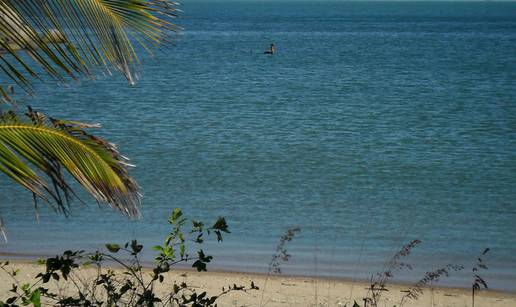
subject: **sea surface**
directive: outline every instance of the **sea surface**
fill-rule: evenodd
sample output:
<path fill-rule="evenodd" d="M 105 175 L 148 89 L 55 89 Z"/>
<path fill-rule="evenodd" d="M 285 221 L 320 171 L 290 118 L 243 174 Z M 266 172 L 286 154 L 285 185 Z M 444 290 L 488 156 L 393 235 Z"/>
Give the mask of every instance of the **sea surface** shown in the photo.
<path fill-rule="evenodd" d="M 384 269 L 386 263 L 403 245 L 417 238 L 422 241 L 404 261 L 413 264 L 413 270 L 396 272 L 394 281 L 416 282 L 425 272 L 450 264 L 462 264 L 465 269 L 441 281 L 446 285 L 470 287 L 473 280 L 471 267 L 485 247 L 491 249 L 485 258 L 490 269 L 482 273 L 491 288 L 516 291 L 516 2 L 410 2 L 268 1 L 198 2 L 184 1 L 178 23 L 184 28 L 173 48 L 142 58 L 141 81 L 132 87 L 120 76 L 103 76 L 66 87 L 39 85 L 36 97 L 24 97 L 19 103 L 26 103 L 54 117 L 102 123 L 99 133 L 117 144 L 137 167 L 132 170 L 144 193 L 143 219 L 133 222 L 86 197 L 86 207 L 74 202 L 69 219 L 58 215 L 40 202 L 40 219 L 37 223 L 30 195 L 0 176 L 0 213 L 6 222 L 9 241 L 0 245 L 0 252 L 32 257 L 54 254 L 69 248 L 93 250 L 108 242 L 121 243 L 136 238 L 149 248 L 161 242 L 167 233 L 167 217 L 174 207 L 182 207 L 187 216 L 211 223 L 219 216 L 225 216 L 232 232 L 219 244 L 209 244 L 204 248 L 215 256 L 211 269 L 265 272 L 281 235 L 290 227 L 299 226 L 302 230 L 286 247 L 292 258 L 282 265 L 283 273 L 363 280 Z M 262 54 L 270 43 L 275 43 L 279 51 L 272 56 Z M 150 263 L 154 253 L 147 251 L 144 258 Z"/>

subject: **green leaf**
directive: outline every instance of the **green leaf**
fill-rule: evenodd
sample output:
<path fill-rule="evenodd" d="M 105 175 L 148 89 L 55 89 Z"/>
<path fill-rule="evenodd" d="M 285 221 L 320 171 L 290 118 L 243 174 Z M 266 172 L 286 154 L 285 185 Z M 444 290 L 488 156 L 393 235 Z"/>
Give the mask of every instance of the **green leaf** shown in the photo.
<path fill-rule="evenodd" d="M 32 293 L 30 300 L 34 306 L 35 307 L 41 307 L 41 294 L 39 288 Z"/>
<path fill-rule="evenodd" d="M 216 230 L 214 231 L 217 237 L 217 241 L 219 242 L 223 241 L 223 238 L 221 232 L 218 230 Z"/>
<path fill-rule="evenodd" d="M 60 82 L 65 82 L 69 79 L 75 79 L 80 75 L 91 76 L 91 67 L 104 67 L 108 70 L 116 70 L 124 74 L 131 84 L 135 82 L 136 67 L 140 63 L 136 50 L 140 49 L 151 52 L 150 46 L 156 47 L 168 41 L 167 36 L 180 29 L 171 22 L 177 14 L 177 4 L 170 0 L 133 0 L 129 1 L 111 0 L 95 0 L 55 1 L 25 0 L 23 1 L 2 1 L 0 7 L 1 22 L 0 31 L 0 53 L 4 54 L 0 66 L 7 79 L 15 82 L 26 91 L 32 92 L 32 79 L 41 79 L 40 72 Z M 30 56 L 23 56 L 20 51 L 26 51 Z M 139 44 L 142 48 L 135 48 L 134 43 Z"/>
<path fill-rule="evenodd" d="M 196 268 L 199 272 L 203 271 L 207 271 L 207 263 L 212 262 L 210 261 L 214 258 L 213 257 L 205 254 L 203 250 L 199 250 L 198 253 L 198 260 L 197 260 L 193 263 L 192 267 Z"/>
<path fill-rule="evenodd" d="M 212 229 L 219 230 L 227 233 L 231 233 L 230 232 L 228 228 L 228 225 L 224 217 L 219 217 L 218 219 L 212 227 Z"/>
<path fill-rule="evenodd" d="M 184 244 L 181 244 L 180 247 L 180 254 L 181 258 L 183 258 L 185 254 L 186 248 Z"/>
<path fill-rule="evenodd" d="M 164 253 L 166 257 L 173 258 L 175 257 L 175 250 L 173 246 L 169 246 L 164 249 Z"/>
<path fill-rule="evenodd" d="M 136 240 L 132 240 L 131 243 L 131 248 L 133 252 L 133 254 L 136 254 L 140 253 L 143 248 L 143 245 L 139 244 L 138 244 Z"/>
<path fill-rule="evenodd" d="M 192 267 L 196 268 L 198 272 L 205 271 L 207 271 L 207 268 L 206 263 L 203 262 L 199 260 L 196 260 L 192 265 Z"/>
<path fill-rule="evenodd" d="M 30 284 L 28 283 L 26 283 L 22 285 L 21 289 L 25 292 L 27 292 L 29 290 L 30 286 Z"/>
<path fill-rule="evenodd" d="M 7 304 L 11 304 L 15 302 L 17 298 L 18 297 L 11 297 L 7 299 L 6 302 Z"/>
<path fill-rule="evenodd" d="M 129 176 L 126 162 L 113 145 L 84 131 L 76 126 L 58 124 L 56 121 L 44 120 L 45 116 L 29 108 L 28 120 L 9 113 L 0 113 L 0 171 L 22 186 L 32 192 L 37 197 L 46 201 L 50 198 L 56 202 L 61 210 L 66 213 L 68 202 L 75 193 L 67 182 L 65 170 L 71 175 L 94 197 L 100 202 L 106 202 L 126 214 L 133 217 L 140 216 L 138 207 L 141 201 L 138 184 Z M 46 174 L 46 178 L 39 174 Z"/>
<path fill-rule="evenodd" d="M 202 230 L 204 226 L 204 224 L 202 222 L 194 220 L 192 220 L 193 228 L 195 229 L 192 231 L 202 231 Z"/>
<path fill-rule="evenodd" d="M 161 252 L 163 251 L 163 247 L 159 245 L 157 245 L 153 247 L 153 251 L 154 250 Z"/>
<path fill-rule="evenodd" d="M 118 244 L 114 244 L 110 243 L 112 244 L 107 244 L 105 245 L 108 250 L 113 253 L 117 253 L 120 249 L 120 246 Z"/>
<path fill-rule="evenodd" d="M 170 220 L 171 224 L 177 224 L 177 223 L 180 217 L 181 219 L 182 214 L 183 214 L 181 209 L 179 208 L 175 208 L 173 211 L 172 215 Z"/>

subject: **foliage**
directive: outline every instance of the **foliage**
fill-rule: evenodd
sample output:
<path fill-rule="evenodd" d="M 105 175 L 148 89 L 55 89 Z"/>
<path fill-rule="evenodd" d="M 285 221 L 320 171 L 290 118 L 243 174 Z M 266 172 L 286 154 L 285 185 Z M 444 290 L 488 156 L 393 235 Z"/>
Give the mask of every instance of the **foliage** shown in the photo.
<path fill-rule="evenodd" d="M 91 68 L 101 66 L 107 69 L 111 67 L 124 74 L 131 83 L 136 79 L 135 66 L 139 62 L 134 42 L 150 51 L 150 47 L 168 42 L 167 35 L 179 28 L 170 21 L 178 15 L 177 3 L 169 0 L 75 0 L 71 1 L 57 0 L 48 1 L 38 0 L 17 1 L 0 0 L 0 67 L 6 76 L 23 89 L 29 92 L 33 90 L 31 79 L 40 77 L 41 71 L 55 80 L 65 82 L 65 77 L 76 78 L 81 75 L 92 76 Z"/>
<path fill-rule="evenodd" d="M 463 270 L 465 268 L 461 265 L 450 264 L 430 272 L 426 272 L 423 278 L 421 279 L 408 289 L 406 294 L 401 298 L 400 307 L 408 300 L 415 300 L 419 298 L 423 293 L 423 289 L 429 284 L 440 281 L 440 278 L 449 276 L 450 272 L 454 271 L 455 272 Z"/>
<path fill-rule="evenodd" d="M 64 170 L 71 174 L 85 189 L 97 199 L 110 204 L 130 216 L 137 216 L 140 199 L 139 188 L 137 184 L 129 175 L 127 168 L 127 159 L 120 154 L 115 145 L 89 133 L 84 130 L 95 126 L 77 122 L 54 119 L 29 108 L 25 116 L 20 116 L 13 112 L 0 113 L 0 170 L 16 182 L 32 192 L 37 197 L 52 205 L 49 199 L 58 204 L 55 209 L 67 213 L 67 206 L 74 192 L 66 179 Z M 46 174 L 48 179 L 44 178 L 42 174 Z"/>
<path fill-rule="evenodd" d="M 297 226 L 289 228 L 281 237 L 275 249 L 275 253 L 272 255 L 271 260 L 269 264 L 267 276 L 263 287 L 260 301 L 259 306 L 264 306 L 263 301 L 268 280 L 271 274 L 282 274 L 281 265 L 283 263 L 287 263 L 291 256 L 286 249 L 286 244 L 292 241 L 297 233 L 301 232 L 301 228 Z"/>
<path fill-rule="evenodd" d="M 412 250 L 422 242 L 419 240 L 414 240 L 402 247 L 391 259 L 387 264 L 384 272 L 375 274 L 377 275 L 371 278 L 371 283 L 366 296 L 363 300 L 364 302 L 364 307 L 375 307 L 380 305 L 380 299 L 383 292 L 388 291 L 387 283 L 394 277 L 395 273 L 403 269 L 411 270 L 412 266 L 406 263 L 402 262 L 402 258 L 409 256 Z M 406 292 L 399 302 L 400 307 L 410 300 L 417 300 L 423 294 L 425 287 L 439 281 L 441 278 L 448 277 L 453 272 L 463 271 L 464 265 L 449 264 L 432 271 L 426 272 L 422 278 L 403 292 Z M 489 250 L 487 247 L 477 260 L 477 264 L 473 267 L 474 279 L 472 297 L 474 307 L 474 297 L 475 291 L 483 287 L 487 289 L 487 282 L 477 274 L 480 269 L 488 269 L 482 258 Z M 353 307 L 361 307 L 358 303 L 354 302 Z"/>
<path fill-rule="evenodd" d="M 416 239 L 401 248 L 388 262 L 384 271 L 375 275 L 371 277 L 370 283 L 370 287 L 367 295 L 364 299 L 365 307 L 369 304 L 374 307 L 378 306 L 382 292 L 387 291 L 386 286 L 390 279 L 393 278 L 395 273 L 405 268 L 411 270 L 412 266 L 409 264 L 402 262 L 403 258 L 408 256 L 415 247 L 421 243 L 421 240 Z"/>
<path fill-rule="evenodd" d="M 106 244 L 107 252 L 86 253 L 82 251 L 66 251 L 62 254 L 45 260 L 45 270 L 37 275 L 35 282 L 21 284 L 17 278 L 19 272 L 10 269 L 8 262 L 3 263 L 0 268 L 13 278 L 12 296 L 0 302 L 0 306 L 10 306 L 29 305 L 39 306 L 43 303 L 59 306 L 198 306 L 214 306 L 220 297 L 234 291 L 242 291 L 259 290 L 252 281 L 249 287 L 234 284 L 224 287 L 218 295 L 210 296 L 204 291 L 199 291 L 185 283 L 174 283 L 169 291 L 163 294 L 158 292 L 157 286 L 164 283 L 171 274 L 170 269 L 179 263 L 192 263 L 192 267 L 199 271 L 207 271 L 207 264 L 214 258 L 199 248 L 194 257 L 189 256 L 187 242 L 202 244 L 207 237 L 214 233 L 218 241 L 222 241 L 222 233 L 230 233 L 225 219 L 221 217 L 210 227 L 205 227 L 202 222 L 192 220 L 190 230 L 185 229 L 188 222 L 180 209 L 175 209 L 169 220 L 171 231 L 166 237 L 163 244 L 153 247 L 158 253 L 155 259 L 155 264 L 149 274 L 141 265 L 141 254 L 144 247 L 135 240 L 122 244 Z M 70 286 L 72 290 L 66 292 L 52 291 L 48 286 L 50 281 L 62 282 Z M 80 276 L 80 269 L 92 265 L 96 270 L 95 277 L 87 279 Z M 120 270 L 106 269 L 103 265 L 106 263 L 111 264 L 115 263 L 123 268 Z M 124 260 L 124 255 L 128 255 L 130 260 Z"/>
<path fill-rule="evenodd" d="M 281 263 L 286 262 L 290 259 L 291 255 L 287 251 L 285 247 L 287 242 L 292 241 L 296 233 L 298 233 L 301 231 L 300 227 L 294 227 L 287 230 L 285 234 L 280 237 L 280 241 L 276 247 L 276 250 L 271 259 L 269 266 L 269 273 L 272 272 L 272 273 L 281 274 Z"/>
<path fill-rule="evenodd" d="M 48 79 L 61 83 L 84 76 L 93 77 L 95 68 L 101 68 L 110 73 L 110 69 L 120 72 L 132 83 L 136 81 L 138 61 L 137 48 L 151 52 L 151 47 L 168 45 L 170 34 L 180 29 L 171 22 L 177 16 L 178 4 L 170 0 L 75 0 L 71 1 L 57 0 L 32 0 L 22 1 L 0 0 L 0 69 L 3 73 L 0 88 L 0 171 L 15 182 L 32 192 L 35 199 L 57 202 L 57 209 L 66 213 L 66 205 L 74 194 L 66 178 L 65 170 L 70 174 L 99 202 L 108 203 L 130 216 L 137 217 L 141 197 L 136 183 L 128 174 L 126 158 L 119 154 L 114 144 L 89 134 L 84 130 L 96 126 L 70 121 L 52 119 L 30 109 L 27 118 L 11 112 L 15 109 L 14 87 L 3 82 L 13 82 L 26 93 L 34 94 L 33 81 Z M 0 219 L 0 230 L 3 235 L 4 223 Z M 45 174 L 49 182 L 43 179 L 40 173 Z"/>
<path fill-rule="evenodd" d="M 486 264 L 485 265 L 485 260 L 483 259 L 490 250 L 489 248 L 486 248 L 480 255 L 477 259 L 477 263 L 473 266 L 472 271 L 474 278 L 474 280 L 472 284 L 472 307 L 476 306 L 475 305 L 475 293 L 483 288 L 484 289 L 488 289 L 488 285 L 484 278 L 483 279 L 480 275 L 480 271 L 483 270 L 488 270 L 488 268 Z"/>

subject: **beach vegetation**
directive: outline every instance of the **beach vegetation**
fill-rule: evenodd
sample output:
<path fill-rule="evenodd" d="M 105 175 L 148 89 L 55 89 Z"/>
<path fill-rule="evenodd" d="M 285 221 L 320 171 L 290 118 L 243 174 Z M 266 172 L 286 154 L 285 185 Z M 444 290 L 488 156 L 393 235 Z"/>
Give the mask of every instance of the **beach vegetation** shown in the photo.
<path fill-rule="evenodd" d="M 145 247 L 135 240 L 122 244 L 110 243 L 105 245 L 106 250 L 89 253 L 69 250 L 59 255 L 38 262 L 44 265 L 44 269 L 34 277 L 33 281 L 29 283 L 18 280 L 20 271 L 11 268 L 9 262 L 1 263 L 0 269 L 13 280 L 10 297 L 0 299 L 0 306 L 11 306 L 32 305 L 36 307 L 44 304 L 58 306 L 190 306 L 194 307 L 207 306 L 215 306 L 219 298 L 232 292 L 239 291 L 243 292 L 259 290 L 253 281 L 248 285 L 227 284 L 223 286 L 216 295 L 210 295 L 205 291 L 183 282 L 178 282 L 179 273 L 170 271 L 179 264 L 188 264 L 198 272 L 207 271 L 208 265 L 214 258 L 201 248 L 204 241 L 211 238 L 221 243 L 224 234 L 230 233 L 228 225 L 223 217 L 219 217 L 210 227 L 197 220 L 187 220 L 180 209 L 175 209 L 168 220 L 170 228 L 161 245 L 154 246 L 153 250 L 157 252 L 153 267 L 147 269 L 142 266 L 141 257 Z M 68 289 L 63 292 L 58 289 Z M 169 289 L 164 292 L 159 289 Z M 160 288 L 159 285 L 168 285 Z"/>
<path fill-rule="evenodd" d="M 404 258 L 410 255 L 413 249 L 419 245 L 422 241 L 415 239 L 410 242 L 402 247 L 399 251 L 395 253 L 393 257 L 386 263 L 384 271 L 377 273 L 371 277 L 370 282 L 370 286 L 367 294 L 364 300 L 364 306 L 377 306 L 384 291 L 388 291 L 387 286 L 388 282 L 394 277 L 396 273 L 403 269 L 411 270 L 413 266 L 403 261 Z"/>
<path fill-rule="evenodd" d="M 295 226 L 290 228 L 281 236 L 269 263 L 268 270 L 262 289 L 260 301 L 259 306 L 265 306 L 264 298 L 267 286 L 267 282 L 272 274 L 280 274 L 283 272 L 281 267 L 283 264 L 288 262 L 292 255 L 286 250 L 286 245 L 293 240 L 296 235 L 301 232 L 301 227 Z"/>
<path fill-rule="evenodd" d="M 464 269 L 463 265 L 449 264 L 442 267 L 425 273 L 423 277 L 418 281 L 407 289 L 405 294 L 402 298 L 400 302 L 400 307 L 410 300 L 417 300 L 423 293 L 425 288 L 429 286 L 431 287 L 434 283 L 438 282 L 441 278 L 450 276 L 450 273 L 460 271 Z"/>
<path fill-rule="evenodd" d="M 41 271 L 27 281 L 21 279 L 22 272 L 7 261 L 0 264 L 0 270 L 13 281 L 9 297 L 0 297 L 0 306 L 42 305 L 73 306 L 216 306 L 220 298 L 232 293 L 248 293 L 252 291 L 261 291 L 260 297 L 256 297 L 256 306 L 266 306 L 271 300 L 264 300 L 268 278 L 273 274 L 282 274 L 281 266 L 289 261 L 292 255 L 288 253 L 286 247 L 300 231 L 299 227 L 290 228 L 281 237 L 269 264 L 269 271 L 260 288 L 252 281 L 245 285 L 230 283 L 221 286 L 220 290 L 216 293 L 188 283 L 187 273 L 175 270 L 186 265 L 199 272 L 205 272 L 214 258 L 202 246 L 207 239 L 221 242 L 230 231 L 225 218 L 219 217 L 211 224 L 185 218 L 181 209 L 175 209 L 168 220 L 170 231 L 165 235 L 162 244 L 151 247 L 155 254 L 153 266 L 142 264 L 142 256 L 145 249 L 140 242 L 133 240 L 124 244 L 112 243 L 105 244 L 105 249 L 92 252 L 66 250 L 60 255 L 44 259 L 38 259 L 36 263 L 42 266 Z M 345 306 L 355 307 L 402 306 L 414 304 L 428 290 L 432 291 L 436 283 L 456 272 L 464 270 L 464 265 L 450 264 L 425 273 L 422 278 L 402 291 L 404 295 L 394 303 L 383 295 L 392 290 L 391 283 L 397 274 L 404 270 L 412 270 L 412 266 L 404 260 L 422 241 L 414 240 L 405 245 L 386 262 L 385 270 L 372 276 L 370 285 L 364 297 L 351 297 Z M 485 249 L 478 257 L 472 269 L 474 280 L 472 287 L 472 306 L 475 306 L 475 293 L 483 289 L 487 289 L 487 281 L 479 273 L 488 269 L 485 258 L 490 249 Z"/>
<path fill-rule="evenodd" d="M 384 292 L 389 291 L 388 283 L 394 278 L 396 274 L 403 270 L 412 270 L 413 268 L 411 264 L 406 263 L 403 259 L 410 255 L 413 249 L 417 247 L 422 242 L 416 239 L 403 246 L 386 264 L 383 272 L 377 273 L 371 277 L 368 291 L 363 299 L 363 307 L 375 307 L 386 304 L 381 300 Z M 404 290 L 405 294 L 396 306 L 403 306 L 420 298 L 426 289 L 433 289 L 434 284 L 438 282 L 442 279 L 448 277 L 454 272 L 458 272 L 464 270 L 465 266 L 457 264 L 448 264 L 439 268 L 426 272 L 422 278 Z M 477 258 L 476 263 L 472 268 L 474 280 L 472 284 L 472 306 L 475 306 L 474 300 L 475 292 L 488 288 L 487 283 L 480 275 L 479 271 L 488 269 L 484 258 L 490 249 L 486 248 Z M 353 307 L 361 307 L 355 300 Z"/>
<path fill-rule="evenodd" d="M 481 277 L 480 272 L 484 270 L 488 270 L 488 267 L 485 261 L 485 257 L 490 250 L 489 248 L 486 248 L 478 257 L 475 264 L 472 269 L 473 276 L 472 291 L 472 307 L 476 306 L 475 305 L 475 293 L 483 289 L 488 289 L 488 284 L 485 279 L 486 278 Z"/>

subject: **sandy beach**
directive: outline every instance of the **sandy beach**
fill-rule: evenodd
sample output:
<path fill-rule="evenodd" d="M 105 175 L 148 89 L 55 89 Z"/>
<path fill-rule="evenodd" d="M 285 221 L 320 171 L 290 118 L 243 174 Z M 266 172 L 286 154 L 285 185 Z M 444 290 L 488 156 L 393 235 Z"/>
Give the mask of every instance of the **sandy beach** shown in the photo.
<path fill-rule="evenodd" d="M 363 306 L 362 299 L 366 296 L 368 284 L 364 283 L 333 279 L 284 276 L 280 275 L 270 276 L 259 274 L 224 272 L 205 272 L 199 273 L 192 270 L 175 270 L 167 275 L 165 282 L 157 292 L 165 291 L 174 281 L 183 282 L 199 290 L 204 289 L 211 295 L 218 295 L 224 287 L 235 284 L 249 286 L 252 280 L 259 289 L 247 292 L 234 292 L 223 296 L 218 300 L 219 306 L 347 306 L 352 306 L 354 299 Z M 471 292 L 466 289 L 437 287 L 425 289 L 423 295 L 415 301 L 408 301 L 402 306 L 471 306 Z M 508 306 L 516 306 L 516 294 L 493 291 L 482 291 L 476 297 L 474 306 L 491 306 L 495 307 Z M 12 268 L 20 270 L 17 278 L 22 282 L 28 282 L 30 279 L 45 268 L 41 265 L 25 261 L 15 261 L 10 264 Z M 387 286 L 388 290 L 383 293 L 380 306 L 399 306 L 399 302 L 405 293 L 406 285 L 395 284 Z M 0 272 L 0 296 L 2 301 L 13 295 L 9 291 L 12 286 L 13 280 L 4 272 Z M 93 276 L 95 269 L 81 269 L 80 274 L 86 278 Z M 50 288 L 58 286 L 54 283 L 50 282 Z"/>

